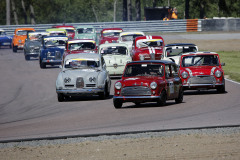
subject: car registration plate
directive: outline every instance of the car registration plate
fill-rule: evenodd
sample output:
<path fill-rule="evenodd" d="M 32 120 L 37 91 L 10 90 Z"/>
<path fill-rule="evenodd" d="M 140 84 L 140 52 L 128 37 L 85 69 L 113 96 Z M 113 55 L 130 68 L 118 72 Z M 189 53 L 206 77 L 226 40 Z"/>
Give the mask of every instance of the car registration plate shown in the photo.
<path fill-rule="evenodd" d="M 8 42 L 5 42 L 1 44 L 5 45 L 10 45 L 10 43 Z"/>

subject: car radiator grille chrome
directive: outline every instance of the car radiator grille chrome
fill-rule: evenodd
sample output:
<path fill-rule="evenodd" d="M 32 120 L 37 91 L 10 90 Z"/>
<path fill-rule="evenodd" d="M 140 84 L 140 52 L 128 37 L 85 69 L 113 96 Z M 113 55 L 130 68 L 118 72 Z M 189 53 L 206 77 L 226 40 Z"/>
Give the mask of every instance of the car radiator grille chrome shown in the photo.
<path fill-rule="evenodd" d="M 123 96 L 138 95 L 151 95 L 151 89 L 145 86 L 133 86 L 131 87 L 124 87 L 121 92 L 122 97 Z"/>
<path fill-rule="evenodd" d="M 73 85 L 65 85 L 66 88 L 73 88 L 75 86 Z"/>
<path fill-rule="evenodd" d="M 56 52 L 55 55 L 55 59 L 61 59 L 61 52 Z"/>
<path fill-rule="evenodd" d="M 82 77 L 78 77 L 76 81 L 76 88 L 83 88 L 84 86 L 84 81 Z"/>
<path fill-rule="evenodd" d="M 212 76 L 193 76 L 195 77 L 190 77 L 188 80 L 189 83 L 192 84 L 209 84 L 216 83 L 216 79 Z"/>

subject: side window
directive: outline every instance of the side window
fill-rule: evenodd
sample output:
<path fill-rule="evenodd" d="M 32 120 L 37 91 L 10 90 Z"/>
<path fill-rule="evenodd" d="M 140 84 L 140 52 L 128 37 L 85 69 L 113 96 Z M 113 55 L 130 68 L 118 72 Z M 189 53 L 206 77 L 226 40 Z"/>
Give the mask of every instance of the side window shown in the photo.
<path fill-rule="evenodd" d="M 166 78 L 172 77 L 171 76 L 171 70 L 170 65 L 165 65 L 165 74 Z"/>
<path fill-rule="evenodd" d="M 105 64 L 104 58 L 102 56 L 101 58 L 102 66 L 106 65 Z"/>
<path fill-rule="evenodd" d="M 171 67 L 172 74 L 173 76 L 177 76 L 178 74 L 178 69 L 176 65 L 174 64 L 172 64 Z"/>

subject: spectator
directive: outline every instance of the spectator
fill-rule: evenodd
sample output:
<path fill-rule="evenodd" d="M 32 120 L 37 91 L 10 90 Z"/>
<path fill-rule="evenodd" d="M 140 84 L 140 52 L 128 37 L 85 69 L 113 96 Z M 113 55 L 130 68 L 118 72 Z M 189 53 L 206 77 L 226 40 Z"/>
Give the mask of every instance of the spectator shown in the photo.
<path fill-rule="evenodd" d="M 178 13 L 176 7 L 174 7 L 171 11 L 171 19 L 174 19 L 172 20 L 176 19 L 175 20 L 178 19 Z"/>
<path fill-rule="evenodd" d="M 167 15 L 165 15 L 165 18 L 164 16 L 163 21 L 168 21 L 169 20 Z"/>

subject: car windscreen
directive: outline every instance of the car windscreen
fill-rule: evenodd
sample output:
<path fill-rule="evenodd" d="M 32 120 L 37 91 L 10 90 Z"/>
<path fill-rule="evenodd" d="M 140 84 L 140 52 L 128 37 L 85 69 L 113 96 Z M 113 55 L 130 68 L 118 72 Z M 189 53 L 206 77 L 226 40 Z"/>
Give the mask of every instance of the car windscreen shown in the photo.
<path fill-rule="evenodd" d="M 183 55 L 181 54 L 191 52 L 195 52 L 197 51 L 197 47 L 193 46 L 173 46 L 175 47 L 170 47 L 166 49 L 167 55 L 167 57 L 178 56 Z"/>
<path fill-rule="evenodd" d="M 69 50 L 73 51 L 74 50 L 84 50 L 87 49 L 85 50 L 90 49 L 95 49 L 96 45 L 94 43 L 90 42 L 83 42 L 79 43 L 70 43 L 69 46 Z"/>
<path fill-rule="evenodd" d="M 124 46 L 111 46 L 109 47 L 105 47 L 101 48 L 100 54 L 101 53 L 103 55 L 127 55 L 127 48 Z"/>
<path fill-rule="evenodd" d="M 128 77 L 141 76 L 157 76 L 162 77 L 164 74 L 164 66 L 160 64 L 130 64 L 132 65 L 127 65 L 127 66 L 124 73 L 124 77 Z"/>
<path fill-rule="evenodd" d="M 149 47 L 159 47 L 163 46 L 163 40 L 161 39 L 141 39 L 136 42 L 138 48 Z"/>
<path fill-rule="evenodd" d="M 70 59 L 66 61 L 65 64 L 65 68 L 77 69 L 84 68 L 98 68 L 100 66 L 100 62 L 98 60 L 90 59 Z"/>
<path fill-rule="evenodd" d="M 94 33 L 94 29 L 92 28 L 81 28 L 77 29 L 77 31 L 78 34 L 89 33 Z"/>
<path fill-rule="evenodd" d="M 182 65 L 183 67 L 196 66 L 202 66 L 206 65 L 213 66 L 217 66 L 219 65 L 218 56 L 216 55 L 198 55 L 196 56 L 184 56 L 182 59 Z"/>
<path fill-rule="evenodd" d="M 6 32 L 0 31 L 0 35 L 6 35 Z"/>
<path fill-rule="evenodd" d="M 46 47 L 54 47 L 65 46 L 66 42 L 67 42 L 67 38 L 63 39 L 44 39 L 44 43 Z"/>
<path fill-rule="evenodd" d="M 18 30 L 16 34 L 19 35 L 27 35 L 28 32 L 32 32 L 34 31 L 24 30 Z"/>
<path fill-rule="evenodd" d="M 121 37 L 122 41 L 132 41 L 137 37 L 142 36 L 144 35 L 138 34 L 130 34 L 128 35 L 122 35 Z"/>
<path fill-rule="evenodd" d="M 115 32 L 113 31 L 111 32 L 105 32 L 103 33 L 103 37 L 118 37 L 120 34 L 120 32 L 116 31 Z"/>

